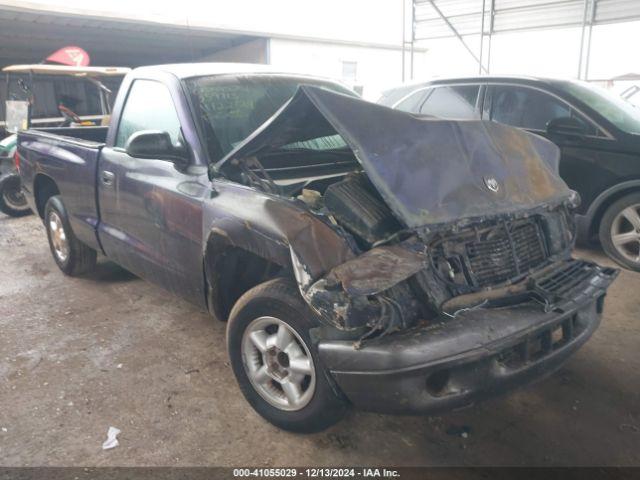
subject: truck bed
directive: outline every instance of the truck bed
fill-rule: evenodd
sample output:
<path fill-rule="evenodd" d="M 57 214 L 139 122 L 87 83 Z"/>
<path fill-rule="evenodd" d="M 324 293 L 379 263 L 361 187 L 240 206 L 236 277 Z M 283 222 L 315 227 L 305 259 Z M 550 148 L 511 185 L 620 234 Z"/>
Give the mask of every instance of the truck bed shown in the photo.
<path fill-rule="evenodd" d="M 36 128 L 28 130 L 28 132 L 39 132 L 45 136 L 64 137 L 65 141 L 72 141 L 84 144 L 88 147 L 97 147 L 102 145 L 105 143 L 108 130 L 108 126 L 97 126 L 95 127 L 62 127 Z"/>
<path fill-rule="evenodd" d="M 73 231 L 80 240 L 93 248 L 100 249 L 95 230 L 98 223 L 99 215 L 96 199 L 97 176 L 99 155 L 106 139 L 108 127 L 58 127 L 54 128 L 34 129 L 18 132 L 18 152 L 20 156 L 20 169 L 24 190 L 35 192 L 36 183 L 52 181 L 65 200 L 65 204 Z M 35 196 L 35 207 L 39 213 L 43 212 L 44 207 Z"/>

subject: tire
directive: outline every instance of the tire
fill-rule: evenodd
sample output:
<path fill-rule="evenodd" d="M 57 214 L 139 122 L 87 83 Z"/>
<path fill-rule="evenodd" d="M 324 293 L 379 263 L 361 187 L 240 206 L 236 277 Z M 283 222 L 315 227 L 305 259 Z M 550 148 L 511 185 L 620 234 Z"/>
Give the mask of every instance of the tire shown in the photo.
<path fill-rule="evenodd" d="M 28 205 L 27 201 L 21 191 L 21 182 L 20 178 L 17 174 L 13 173 L 5 176 L 0 180 L 0 211 L 12 217 L 21 217 L 32 214 L 32 212 Z"/>
<path fill-rule="evenodd" d="M 45 206 L 44 215 L 44 221 L 50 248 L 55 262 L 63 273 L 70 276 L 76 276 L 84 274 L 94 270 L 96 264 L 97 252 L 81 242 L 75 237 L 68 220 L 68 215 L 59 195 L 50 197 Z"/>
<path fill-rule="evenodd" d="M 625 196 L 616 201 L 607 208 L 601 220 L 599 227 L 599 239 L 605 253 L 620 265 L 631 270 L 640 271 L 640 193 L 634 193 Z"/>
<path fill-rule="evenodd" d="M 257 413 L 274 425 L 285 430 L 302 433 L 318 432 L 327 428 L 341 419 L 347 408 L 346 400 L 322 365 L 316 349 L 309 336 L 309 330 L 314 324 L 310 321 L 313 315 L 302 299 L 296 286 L 288 279 L 278 278 L 256 286 L 241 296 L 231 311 L 227 328 L 227 345 L 232 367 L 242 393 Z M 290 340 L 285 349 L 279 351 L 275 341 L 265 353 L 261 353 L 249 334 L 253 332 L 258 336 L 264 327 L 264 348 L 270 344 L 268 338 L 277 338 L 282 327 L 289 334 Z M 263 377 L 253 373 L 261 362 L 263 367 L 278 378 L 278 370 L 285 376 L 281 384 L 270 375 L 264 383 L 259 382 Z M 309 371 L 311 375 L 294 371 L 294 364 Z M 275 331 L 272 325 L 264 326 L 275 320 L 278 324 Z M 292 384 L 301 385 L 298 389 L 292 393 Z M 287 353 L 285 362 L 281 362 L 283 353 Z M 292 404 L 291 397 L 299 398 Z M 303 376 L 304 380 L 296 381 Z"/>

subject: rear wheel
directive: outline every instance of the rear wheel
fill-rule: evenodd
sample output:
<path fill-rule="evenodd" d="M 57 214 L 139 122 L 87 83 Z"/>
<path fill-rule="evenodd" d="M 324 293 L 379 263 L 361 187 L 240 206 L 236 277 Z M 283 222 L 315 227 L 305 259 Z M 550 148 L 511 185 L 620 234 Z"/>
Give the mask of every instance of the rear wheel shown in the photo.
<path fill-rule="evenodd" d="M 270 422 L 282 429 L 299 432 L 315 432 L 325 429 L 339 420 L 346 410 L 346 402 L 322 365 L 309 336 L 311 314 L 292 282 L 284 279 L 275 279 L 253 288 L 240 298 L 231 312 L 227 329 L 227 344 L 233 370 L 241 390 L 247 400 L 258 413 Z"/>
<path fill-rule="evenodd" d="M 621 198 L 608 207 L 602 218 L 599 229 L 599 238 L 604 251 L 613 259 L 622 266 L 640 272 L 640 193 L 634 193 Z"/>
<path fill-rule="evenodd" d="M 51 196 L 45 206 L 44 221 L 51 251 L 54 259 L 59 268 L 66 274 L 72 276 L 80 275 L 93 270 L 96 264 L 97 252 L 81 242 L 76 238 L 70 226 L 65 208 L 59 196 Z"/>
<path fill-rule="evenodd" d="M 16 174 L 8 174 L 0 180 L 0 211 L 12 217 L 20 217 L 28 215 L 32 213 L 28 205 L 26 198 L 23 193 L 21 187 L 21 182 L 20 177 Z"/>

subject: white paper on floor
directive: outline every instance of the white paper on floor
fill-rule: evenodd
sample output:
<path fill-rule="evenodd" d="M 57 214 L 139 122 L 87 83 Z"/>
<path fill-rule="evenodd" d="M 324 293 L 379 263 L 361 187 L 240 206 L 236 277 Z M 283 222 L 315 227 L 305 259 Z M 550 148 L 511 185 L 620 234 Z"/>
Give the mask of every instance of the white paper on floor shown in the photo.
<path fill-rule="evenodd" d="M 102 445 L 102 449 L 106 450 L 111 449 L 116 447 L 120 444 L 117 439 L 117 435 L 122 432 L 118 428 L 110 426 L 107 433 L 107 439 Z"/>

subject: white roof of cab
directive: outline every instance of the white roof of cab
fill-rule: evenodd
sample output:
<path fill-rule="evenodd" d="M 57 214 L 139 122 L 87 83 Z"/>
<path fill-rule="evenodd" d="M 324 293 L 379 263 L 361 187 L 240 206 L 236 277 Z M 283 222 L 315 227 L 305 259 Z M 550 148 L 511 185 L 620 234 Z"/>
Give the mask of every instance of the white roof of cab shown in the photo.
<path fill-rule="evenodd" d="M 12 65 L 3 68 L 1 71 L 15 73 L 30 73 L 52 75 L 62 75 L 84 77 L 123 76 L 132 70 L 128 67 L 74 66 L 57 65 L 43 64 L 32 64 L 30 65 Z"/>
<path fill-rule="evenodd" d="M 302 74 L 294 70 L 280 68 L 276 68 L 270 65 L 264 64 L 236 63 L 212 62 L 197 62 L 193 63 L 169 64 L 138 67 L 135 70 L 142 73 L 146 70 L 155 71 L 163 71 L 172 74 L 181 79 L 203 76 L 219 75 L 268 74 L 279 74 L 297 76 L 302 76 L 321 79 L 321 76 Z"/>

